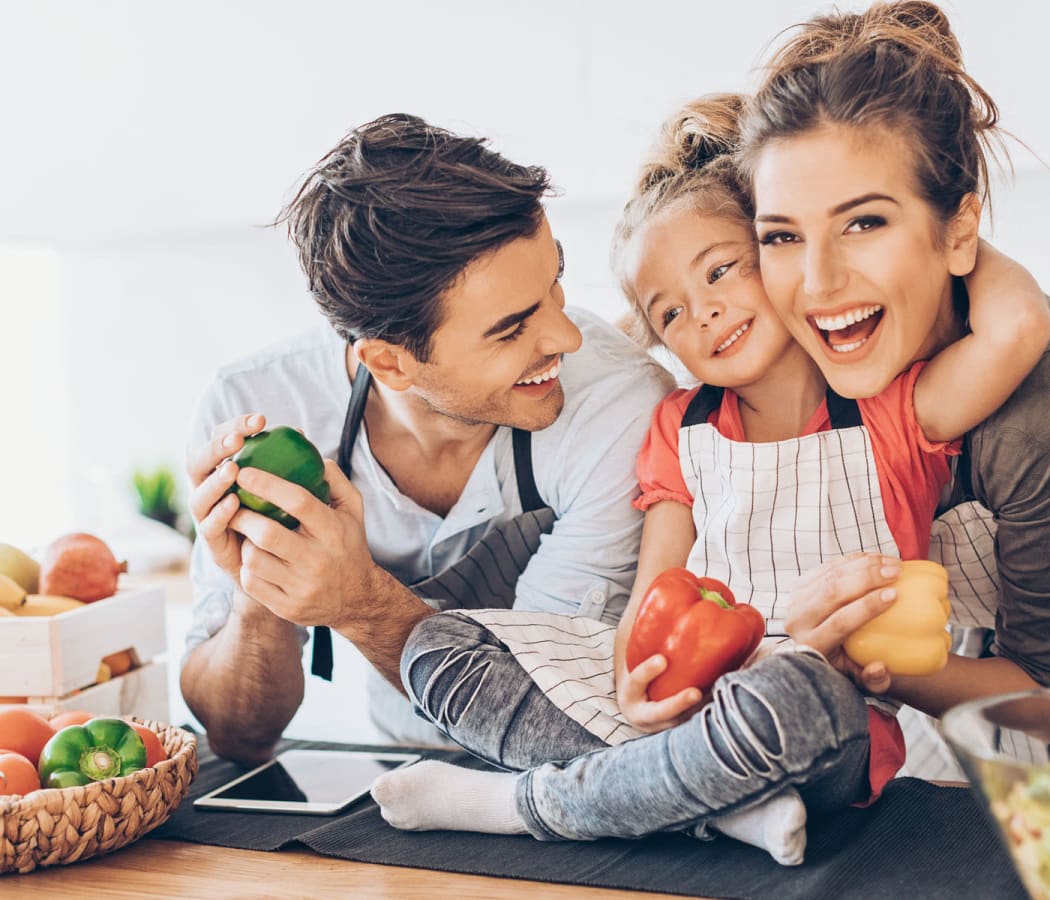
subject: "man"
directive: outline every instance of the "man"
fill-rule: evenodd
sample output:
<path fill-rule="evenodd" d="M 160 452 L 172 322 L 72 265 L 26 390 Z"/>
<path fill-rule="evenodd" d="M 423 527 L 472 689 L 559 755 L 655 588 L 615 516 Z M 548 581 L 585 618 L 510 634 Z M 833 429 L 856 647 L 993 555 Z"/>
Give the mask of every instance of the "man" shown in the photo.
<path fill-rule="evenodd" d="M 249 764 L 265 759 L 303 699 L 305 626 L 326 626 L 355 644 L 382 677 L 370 689 L 372 719 L 397 740 L 434 742 L 437 730 L 422 731 L 400 691 L 399 657 L 412 627 L 439 608 L 509 606 L 617 620 L 630 593 L 642 519 L 630 503 L 635 494 L 634 461 L 655 404 L 671 386 L 663 370 L 613 327 L 588 314 L 566 315 L 560 282 L 564 259 L 541 206 L 550 184 L 543 169 L 516 165 L 490 150 L 483 141 L 454 135 L 411 116 L 390 114 L 351 132 L 313 169 L 284 213 L 311 291 L 329 325 L 223 369 L 200 402 L 188 464 L 198 536 L 192 566 L 196 605 L 180 682 L 184 696 L 218 754 Z M 270 474 L 224 462 L 267 422 L 301 428 L 326 457 L 331 505 Z M 241 506 L 228 490 L 235 482 L 292 514 L 302 525 L 294 531 Z M 315 669 L 325 669 L 323 631 L 315 629 Z"/>

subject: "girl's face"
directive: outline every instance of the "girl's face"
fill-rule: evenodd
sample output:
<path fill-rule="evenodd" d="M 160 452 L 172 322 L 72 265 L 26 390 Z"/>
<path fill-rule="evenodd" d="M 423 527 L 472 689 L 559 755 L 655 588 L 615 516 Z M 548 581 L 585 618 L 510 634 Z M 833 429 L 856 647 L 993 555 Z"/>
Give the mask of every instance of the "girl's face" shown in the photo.
<path fill-rule="evenodd" d="M 816 361 L 832 388 L 844 397 L 874 397 L 913 362 L 931 356 L 954 338 L 955 324 L 951 300 L 951 275 L 969 273 L 974 258 L 954 242 L 953 228 L 943 226 L 916 190 L 914 167 L 906 142 L 895 134 L 841 126 L 825 126 L 799 136 L 773 141 L 759 153 L 753 175 L 762 278 L 770 299 L 794 337 Z"/>
<path fill-rule="evenodd" d="M 748 224 L 696 212 L 686 202 L 675 205 L 638 230 L 624 250 L 624 272 L 640 307 L 658 337 L 701 382 L 734 389 L 748 386 L 765 376 L 793 341 L 770 304 L 758 273 L 753 231 Z"/>

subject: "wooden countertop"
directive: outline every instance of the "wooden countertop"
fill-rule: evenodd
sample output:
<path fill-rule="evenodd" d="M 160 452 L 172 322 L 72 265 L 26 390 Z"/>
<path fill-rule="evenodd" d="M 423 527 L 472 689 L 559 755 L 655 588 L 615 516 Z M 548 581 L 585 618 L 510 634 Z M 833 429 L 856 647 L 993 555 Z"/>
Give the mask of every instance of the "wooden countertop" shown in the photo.
<path fill-rule="evenodd" d="M 110 855 L 69 865 L 43 868 L 24 875 L 0 874 L 0 893 L 5 899 L 78 897 L 99 900 L 155 900 L 159 898 L 192 898 L 198 900 L 245 898 L 272 898 L 276 900 L 329 897 L 352 897 L 356 900 L 433 900 L 440 897 L 454 897 L 458 900 L 491 900 L 496 897 L 517 900 L 627 900 L 671 900 L 673 895 L 573 886 L 359 863 L 322 856 L 307 850 L 268 852 L 238 850 L 173 841 L 145 839 Z"/>

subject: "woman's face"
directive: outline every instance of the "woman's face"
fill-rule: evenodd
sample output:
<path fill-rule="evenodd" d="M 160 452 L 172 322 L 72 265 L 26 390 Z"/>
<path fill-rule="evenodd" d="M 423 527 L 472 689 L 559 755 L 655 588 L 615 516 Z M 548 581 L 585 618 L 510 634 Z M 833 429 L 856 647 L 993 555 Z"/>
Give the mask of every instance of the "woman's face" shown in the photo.
<path fill-rule="evenodd" d="M 746 387 L 766 375 L 793 341 L 769 302 L 758 273 L 753 232 L 747 223 L 698 213 L 685 201 L 672 207 L 637 231 L 624 250 L 624 274 L 643 313 L 662 342 L 702 382 L 730 388 Z"/>
<path fill-rule="evenodd" d="M 834 391 L 852 398 L 875 396 L 912 363 L 932 355 L 953 339 L 955 325 L 951 299 L 951 274 L 965 274 L 973 263 L 953 247 L 952 237 L 917 191 L 912 157 L 905 142 L 893 133 L 829 125 L 798 136 L 774 141 L 760 151 L 753 175 L 762 279 L 772 303 L 795 338 L 815 360 Z"/>

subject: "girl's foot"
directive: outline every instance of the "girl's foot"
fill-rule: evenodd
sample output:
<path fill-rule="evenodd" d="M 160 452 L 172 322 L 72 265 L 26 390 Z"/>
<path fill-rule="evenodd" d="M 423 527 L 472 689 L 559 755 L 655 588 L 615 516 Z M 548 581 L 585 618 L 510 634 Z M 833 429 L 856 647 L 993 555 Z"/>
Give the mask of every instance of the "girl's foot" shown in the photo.
<path fill-rule="evenodd" d="M 395 770 L 380 776 L 372 785 L 371 792 L 385 820 L 394 827 L 404 830 L 459 830 L 498 834 L 526 834 L 527 830 L 517 811 L 515 797 L 515 773 L 488 772 L 465 768 L 433 760 L 424 760 L 406 768 Z"/>
<path fill-rule="evenodd" d="M 756 806 L 737 812 L 706 820 L 706 824 L 715 831 L 765 850 L 781 865 L 794 866 L 803 862 L 806 845 L 806 809 L 797 791 L 790 787 Z"/>

